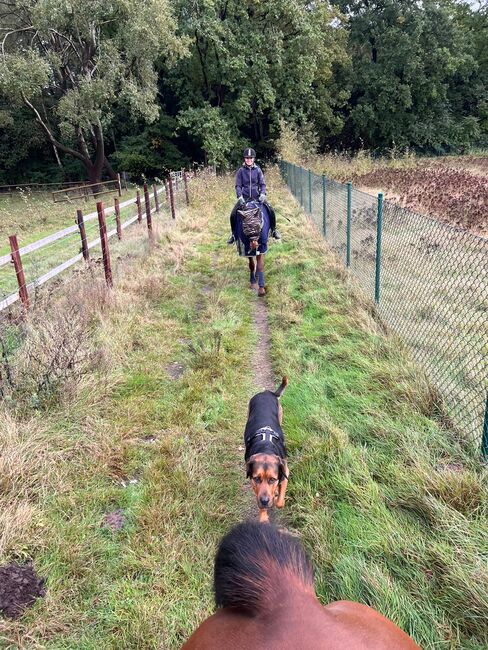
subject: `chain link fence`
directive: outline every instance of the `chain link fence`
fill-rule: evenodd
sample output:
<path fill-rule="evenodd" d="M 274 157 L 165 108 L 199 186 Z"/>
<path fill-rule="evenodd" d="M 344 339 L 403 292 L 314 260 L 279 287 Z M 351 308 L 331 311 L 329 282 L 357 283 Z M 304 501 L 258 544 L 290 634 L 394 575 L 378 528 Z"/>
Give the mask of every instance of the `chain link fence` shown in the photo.
<path fill-rule="evenodd" d="M 413 212 L 383 198 L 381 194 L 376 197 L 311 172 L 288 162 L 281 162 L 281 173 L 290 189 L 321 231 L 332 248 L 350 269 L 362 288 L 377 304 L 377 310 L 382 319 L 409 347 L 413 355 L 423 366 L 444 400 L 444 406 L 455 427 L 466 440 L 486 457 L 488 453 L 488 363 L 488 239 Z"/>

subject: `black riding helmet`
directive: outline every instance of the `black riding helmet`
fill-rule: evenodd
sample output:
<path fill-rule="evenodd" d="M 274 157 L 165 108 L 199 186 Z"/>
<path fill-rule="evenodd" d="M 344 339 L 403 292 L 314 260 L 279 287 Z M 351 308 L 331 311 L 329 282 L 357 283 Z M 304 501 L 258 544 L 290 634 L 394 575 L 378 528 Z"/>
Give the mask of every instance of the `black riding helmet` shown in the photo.
<path fill-rule="evenodd" d="M 249 157 L 256 158 L 256 154 L 254 149 L 250 148 L 246 148 L 243 153 L 243 157 L 246 158 L 251 158 Z"/>

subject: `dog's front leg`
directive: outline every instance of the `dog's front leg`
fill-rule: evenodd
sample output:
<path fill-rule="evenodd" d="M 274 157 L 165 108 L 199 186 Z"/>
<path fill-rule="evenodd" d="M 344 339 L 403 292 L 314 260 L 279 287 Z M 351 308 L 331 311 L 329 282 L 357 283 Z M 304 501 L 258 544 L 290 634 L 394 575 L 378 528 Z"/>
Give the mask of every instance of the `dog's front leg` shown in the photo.
<path fill-rule="evenodd" d="M 288 479 L 288 467 L 286 461 L 284 461 L 284 472 L 285 476 L 282 480 L 279 486 L 278 494 L 276 502 L 276 508 L 283 508 L 285 501 L 285 495 L 287 487 Z"/>

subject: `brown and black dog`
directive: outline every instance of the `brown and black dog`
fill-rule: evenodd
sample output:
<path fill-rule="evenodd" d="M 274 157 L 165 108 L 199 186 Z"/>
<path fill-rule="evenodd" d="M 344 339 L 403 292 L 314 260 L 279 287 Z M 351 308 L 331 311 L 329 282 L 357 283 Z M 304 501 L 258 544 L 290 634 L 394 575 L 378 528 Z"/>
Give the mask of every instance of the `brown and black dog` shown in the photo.
<path fill-rule="evenodd" d="M 274 505 L 281 509 L 284 505 L 288 476 L 284 435 L 281 427 L 283 416 L 283 411 L 279 399 L 288 383 L 287 377 L 283 377 L 282 382 L 275 392 L 267 390 L 257 394 L 250 400 L 247 421 L 244 434 L 246 470 L 246 476 L 250 479 L 253 490 L 256 496 L 259 509 L 259 522 L 265 522 L 269 521 L 268 510 Z"/>

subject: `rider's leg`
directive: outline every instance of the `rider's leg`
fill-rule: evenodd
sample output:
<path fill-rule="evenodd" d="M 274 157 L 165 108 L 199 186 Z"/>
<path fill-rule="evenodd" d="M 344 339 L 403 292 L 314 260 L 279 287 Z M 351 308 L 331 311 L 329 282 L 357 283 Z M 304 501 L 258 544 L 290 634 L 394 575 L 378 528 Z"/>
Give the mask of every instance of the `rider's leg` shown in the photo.
<path fill-rule="evenodd" d="M 237 218 L 237 211 L 239 204 L 240 203 L 236 203 L 231 213 L 230 218 L 231 235 L 227 242 L 229 244 L 231 244 L 235 242 L 237 238 L 236 232 Z"/>

